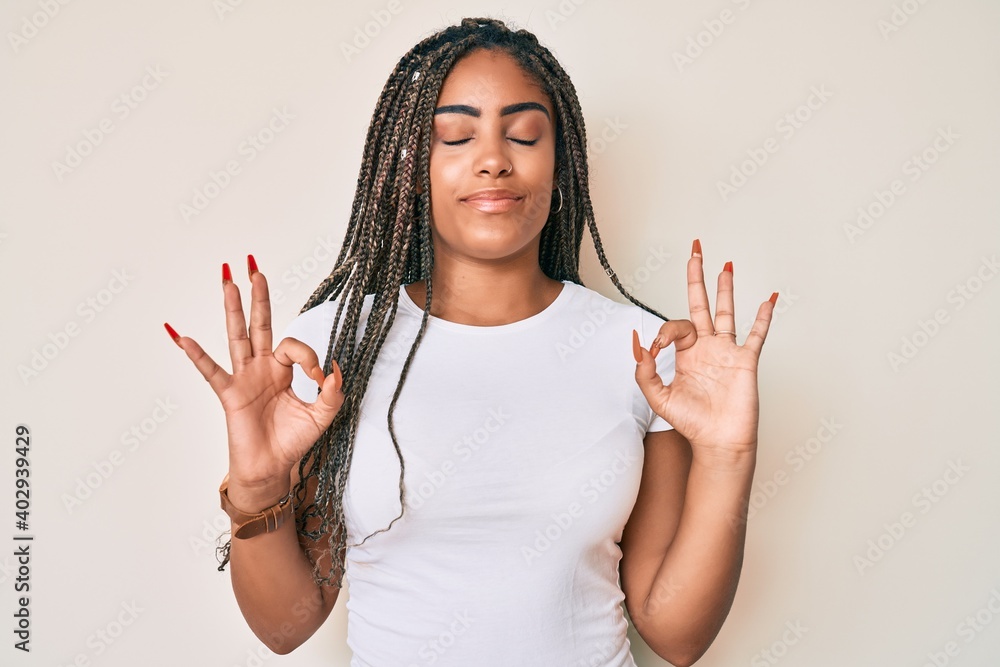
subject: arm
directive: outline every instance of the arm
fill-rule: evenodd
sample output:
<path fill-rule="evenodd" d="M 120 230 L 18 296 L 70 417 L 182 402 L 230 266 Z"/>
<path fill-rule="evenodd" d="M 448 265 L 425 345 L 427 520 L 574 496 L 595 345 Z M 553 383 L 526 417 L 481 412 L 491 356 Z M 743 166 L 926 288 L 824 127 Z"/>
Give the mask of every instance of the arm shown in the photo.
<path fill-rule="evenodd" d="M 648 350 L 641 346 L 638 333 L 633 331 L 633 351 L 637 365 L 635 379 L 654 412 L 675 428 L 675 432 L 648 433 L 644 445 L 648 459 L 644 464 L 639 495 L 628 525 L 628 541 L 623 531 L 623 587 L 635 627 L 657 653 L 684 667 L 696 661 L 714 640 L 731 607 L 741 570 L 746 531 L 745 521 L 757 450 L 759 411 L 757 372 L 759 357 L 770 324 L 777 292 L 759 306 L 756 318 L 743 346 L 737 344 L 734 317 L 732 262 L 727 262 L 718 277 L 715 322 L 711 316 L 703 272 L 701 244 L 695 240 L 687 267 L 688 293 L 691 321 L 666 321 Z M 674 345 L 676 370 L 668 386 L 663 384 L 654 361 L 658 351 Z"/>
<path fill-rule="evenodd" d="M 233 282 L 229 264 L 223 264 L 222 283 L 232 374 L 225 371 L 190 337 L 181 337 L 166 323 L 167 332 L 192 361 L 221 402 L 226 415 L 229 455 L 229 499 L 236 508 L 253 514 L 275 504 L 298 480 L 298 464 L 331 423 L 344 402 L 343 379 L 336 363 L 331 361 L 331 375 L 324 375 L 316 351 L 294 337 L 285 337 L 273 348 L 269 292 L 266 279 L 250 255 L 247 259 L 252 301 L 248 328 L 238 287 Z M 297 539 L 296 522 L 287 520 L 278 530 L 244 539 L 233 538 L 230 545 L 231 578 L 238 603 L 252 631 L 273 651 L 284 655 L 303 643 L 324 622 L 335 604 L 340 589 L 317 585 L 313 580 L 308 553 L 323 553 L 328 536 L 321 536 L 319 544 Z M 321 389 L 313 404 L 302 401 L 291 389 L 294 363 Z M 306 507 L 315 498 L 315 478 L 306 486 Z M 317 561 L 321 572 L 329 571 L 330 557 L 328 553 Z"/>
<path fill-rule="evenodd" d="M 745 516 L 753 472 L 753 464 L 724 471 L 694 459 L 689 442 L 675 430 L 648 433 L 644 441 L 645 455 L 639 493 L 622 538 L 621 578 L 627 610 L 638 633 L 659 656 L 680 667 L 686 667 L 700 658 L 717 636 L 733 602 L 742 565 L 746 523 L 732 518 Z"/>
<path fill-rule="evenodd" d="M 331 561 L 327 543 L 329 532 L 323 533 L 318 543 L 296 535 L 296 521 L 286 521 L 276 532 L 262 534 L 248 539 L 231 539 L 230 564 L 233 589 L 242 614 L 253 632 L 270 650 L 278 654 L 287 654 L 305 642 L 323 624 L 336 604 L 340 589 L 332 585 L 319 586 L 313 579 L 311 563 L 305 553 L 322 553 L 317 562 L 321 575 L 328 571 Z M 255 492 L 230 485 L 229 497 L 237 507 L 260 508 L 271 506 L 287 493 L 298 481 L 298 466 L 294 466 L 290 478 L 290 486 L 269 490 L 262 489 Z M 314 500 L 317 481 L 314 477 L 307 483 L 305 508 Z M 344 562 L 341 555 L 332 576 L 339 577 Z M 319 524 L 315 516 L 307 527 L 312 531 Z M 297 511 L 297 519 L 303 511 L 301 506 Z"/>

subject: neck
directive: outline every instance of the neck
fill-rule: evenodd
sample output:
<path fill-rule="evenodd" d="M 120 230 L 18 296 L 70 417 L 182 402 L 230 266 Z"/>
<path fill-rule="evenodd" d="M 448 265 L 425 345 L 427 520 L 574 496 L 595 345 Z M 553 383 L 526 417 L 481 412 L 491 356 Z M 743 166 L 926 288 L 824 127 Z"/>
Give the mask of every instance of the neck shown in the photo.
<path fill-rule="evenodd" d="M 562 283 L 545 275 L 538 263 L 537 253 L 530 253 L 511 262 L 497 263 L 460 261 L 446 256 L 436 256 L 432 274 L 433 289 L 431 315 L 447 321 L 475 326 L 498 326 L 522 320 L 537 314 L 549 306 L 556 298 L 563 287 Z M 424 309 L 426 301 L 426 281 L 421 280 L 406 286 L 407 293 L 418 307 Z"/>

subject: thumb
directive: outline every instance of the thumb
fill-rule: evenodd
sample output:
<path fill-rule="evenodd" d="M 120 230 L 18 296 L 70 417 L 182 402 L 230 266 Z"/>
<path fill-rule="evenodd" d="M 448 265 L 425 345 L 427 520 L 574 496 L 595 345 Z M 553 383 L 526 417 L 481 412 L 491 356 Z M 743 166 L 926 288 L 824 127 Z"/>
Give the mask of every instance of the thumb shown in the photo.
<path fill-rule="evenodd" d="M 633 353 L 637 364 L 635 374 L 635 379 L 648 403 L 652 406 L 663 400 L 663 395 L 670 390 L 664 385 L 657 371 L 654 356 L 649 350 L 642 348 L 637 331 L 633 329 Z"/>
<path fill-rule="evenodd" d="M 690 348 L 697 340 L 697 334 L 693 323 L 688 320 L 670 320 L 661 325 L 659 332 L 651 345 L 651 351 L 654 358 L 660 349 L 668 347 L 672 342 L 675 346 L 675 351 L 681 351 Z"/>
<path fill-rule="evenodd" d="M 345 397 L 342 390 L 343 380 L 339 367 L 335 361 L 331 361 L 332 371 L 328 376 L 324 377 L 321 369 L 317 365 L 310 374 L 318 383 L 321 390 L 311 408 L 317 420 L 326 427 L 330 424 L 344 403 Z"/>

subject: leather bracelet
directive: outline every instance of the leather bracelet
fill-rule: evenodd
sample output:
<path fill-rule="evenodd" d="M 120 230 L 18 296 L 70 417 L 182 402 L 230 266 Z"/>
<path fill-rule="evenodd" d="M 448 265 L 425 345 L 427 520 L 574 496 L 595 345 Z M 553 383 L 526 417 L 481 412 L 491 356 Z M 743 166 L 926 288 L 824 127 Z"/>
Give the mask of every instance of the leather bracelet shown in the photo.
<path fill-rule="evenodd" d="M 293 515 L 294 509 L 291 501 L 293 490 L 289 490 L 288 494 L 274 505 L 254 514 L 250 514 L 240 510 L 233 505 L 228 496 L 228 486 L 229 478 L 228 473 L 219 488 L 222 508 L 234 523 L 232 534 L 235 538 L 244 539 L 275 531 L 287 520 Z"/>

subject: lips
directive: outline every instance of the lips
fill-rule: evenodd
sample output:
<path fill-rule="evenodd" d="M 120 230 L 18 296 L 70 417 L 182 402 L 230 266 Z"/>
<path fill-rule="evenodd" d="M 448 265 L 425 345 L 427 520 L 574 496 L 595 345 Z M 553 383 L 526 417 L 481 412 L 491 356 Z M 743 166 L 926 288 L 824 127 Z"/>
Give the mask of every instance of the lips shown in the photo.
<path fill-rule="evenodd" d="M 518 193 L 511 190 L 495 188 L 497 189 L 485 189 L 474 192 L 462 199 L 464 201 L 475 200 L 520 199 L 524 197 Z"/>
<path fill-rule="evenodd" d="M 513 191 L 502 189 L 489 189 L 475 192 L 460 200 L 471 207 L 484 212 L 497 213 L 505 212 L 510 210 L 516 206 L 523 200 L 523 196 Z"/>

